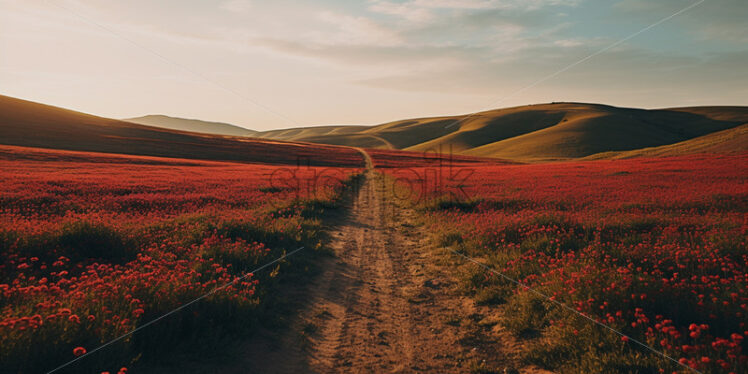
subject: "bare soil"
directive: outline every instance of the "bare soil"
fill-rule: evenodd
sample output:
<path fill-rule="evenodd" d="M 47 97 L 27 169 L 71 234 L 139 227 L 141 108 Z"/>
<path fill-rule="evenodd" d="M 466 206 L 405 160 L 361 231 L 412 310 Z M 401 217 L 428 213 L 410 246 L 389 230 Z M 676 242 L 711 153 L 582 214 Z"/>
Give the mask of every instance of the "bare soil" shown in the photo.
<path fill-rule="evenodd" d="M 312 283 L 289 286 L 288 296 L 299 301 L 286 330 L 278 331 L 268 327 L 248 342 L 236 346 L 230 358 L 205 360 L 198 357 L 183 362 L 178 372 L 271 373 L 492 373 L 545 373 L 540 369 L 524 365 L 520 361 L 521 343 L 498 325 L 502 311 L 500 306 L 478 306 L 458 290 L 455 272 L 459 263 L 434 246 L 428 232 L 418 225 L 416 212 L 388 199 L 387 186 L 382 178 L 370 169 L 362 183 L 346 198 L 349 206 L 328 222 L 327 230 L 331 237 L 330 245 L 335 255 L 321 260 L 321 272 Z M 157 368 L 158 372 L 173 372 L 174 366 L 167 364 Z"/>
<path fill-rule="evenodd" d="M 427 233 L 417 225 L 415 212 L 387 199 L 386 186 L 381 178 L 370 171 L 362 184 L 350 199 L 351 207 L 333 222 L 330 231 L 333 237 L 331 245 L 336 257 L 325 262 L 323 273 L 308 288 L 308 301 L 277 349 L 269 351 L 262 349 L 247 354 L 246 368 L 259 373 L 281 373 L 304 372 L 328 373 L 375 372 L 379 373 L 442 372 L 456 373 L 476 371 L 480 368 L 500 373 L 523 372 L 540 373 L 540 369 L 522 366 L 519 359 L 521 345 L 507 332 L 498 327 L 501 309 L 479 306 L 458 292 L 454 275 L 455 267 L 443 264 Z"/>

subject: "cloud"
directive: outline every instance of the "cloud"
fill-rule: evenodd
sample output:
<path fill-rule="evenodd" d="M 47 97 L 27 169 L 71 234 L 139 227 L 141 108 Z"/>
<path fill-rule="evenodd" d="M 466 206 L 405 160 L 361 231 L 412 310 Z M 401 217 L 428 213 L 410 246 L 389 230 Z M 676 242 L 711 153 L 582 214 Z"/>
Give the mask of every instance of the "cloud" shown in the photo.
<path fill-rule="evenodd" d="M 705 1 L 687 12 L 679 15 L 677 19 L 673 20 L 675 24 L 679 25 L 688 33 L 695 34 L 704 39 L 741 44 L 748 42 L 748 27 L 746 27 L 746 19 L 748 19 L 748 8 L 743 0 L 722 0 L 720 1 Z M 673 13 L 696 2 L 698 0 L 662 0 L 656 1 L 634 0 L 621 0 L 612 7 L 628 19 L 650 22 Z"/>
<path fill-rule="evenodd" d="M 251 1 L 247 0 L 227 0 L 220 4 L 220 8 L 227 11 L 235 13 L 245 13 L 252 9 L 253 5 Z"/>
<path fill-rule="evenodd" d="M 403 40 L 398 33 L 375 22 L 368 18 L 361 16 L 353 16 L 330 11 L 323 11 L 316 14 L 317 19 L 334 27 L 336 29 L 331 32 L 316 32 L 307 34 L 307 38 L 311 35 L 315 42 L 322 44 L 364 45 L 383 46 L 390 46 L 403 44 Z"/>
<path fill-rule="evenodd" d="M 438 74 L 418 70 L 400 74 L 385 75 L 356 81 L 361 85 L 397 91 L 481 95 L 495 98 L 494 102 L 482 103 L 487 106 L 505 106 L 507 102 L 498 102 L 502 97 L 511 96 L 514 104 L 532 101 L 538 102 L 540 97 L 547 97 L 546 101 L 601 101 L 601 97 L 618 97 L 621 103 L 646 107 L 646 102 L 655 96 L 674 104 L 695 96 L 712 100 L 729 102 L 736 92 L 743 91 L 748 83 L 748 73 L 742 66 L 741 62 L 748 58 L 748 52 L 716 53 L 704 56 L 677 55 L 630 46 L 617 48 L 593 58 L 516 96 L 517 92 L 538 80 L 579 59 L 590 52 L 585 46 L 568 46 L 561 51 L 558 47 L 550 45 L 525 50 L 521 58 L 501 61 L 474 61 L 445 68 Z"/>
<path fill-rule="evenodd" d="M 414 0 L 403 2 L 396 2 L 384 0 L 373 0 L 368 8 L 370 12 L 383 14 L 398 17 L 411 22 L 420 23 L 425 23 L 432 22 L 439 18 L 438 11 L 443 10 L 469 10 L 492 9 L 496 8 L 500 5 L 496 1 L 486 0 Z"/>
<path fill-rule="evenodd" d="M 555 46 L 556 45 L 562 47 L 575 47 L 580 46 L 586 44 L 582 41 L 577 39 L 560 39 L 553 42 Z"/>
<path fill-rule="evenodd" d="M 405 45 L 395 46 L 349 45 L 336 45 L 302 42 L 281 39 L 265 38 L 253 39 L 253 44 L 287 54 L 327 61 L 346 66 L 376 66 L 401 67 L 401 70 L 409 71 L 418 66 L 428 65 L 433 68 L 439 66 L 443 67 L 459 65 L 471 60 L 474 54 L 478 53 L 478 48 L 474 48 L 462 46 L 409 46 Z"/>
<path fill-rule="evenodd" d="M 748 43 L 748 26 L 745 25 L 746 19 L 732 23 L 726 22 L 722 23 L 702 25 L 701 33 L 704 38 L 711 40 L 717 40 L 726 41 L 744 44 L 744 43 Z"/>
<path fill-rule="evenodd" d="M 411 22 L 424 23 L 437 21 L 440 12 L 449 11 L 455 11 L 459 12 L 481 10 L 532 11 L 547 7 L 566 6 L 577 6 L 582 0 L 411 0 L 403 2 L 397 2 L 386 0 L 371 0 L 368 8 L 370 12 L 399 17 Z"/>
<path fill-rule="evenodd" d="M 286 54 L 327 61 L 340 65 L 386 65 L 392 67 L 400 65 L 399 71 L 415 71 L 426 65 L 431 72 L 460 66 L 477 65 L 499 61 L 514 60 L 523 56 L 520 51 L 544 45 L 553 46 L 559 32 L 571 24 L 553 8 L 534 9 L 540 4 L 574 4 L 574 1 L 506 1 L 500 2 L 492 0 L 413 0 L 403 3 L 375 0 L 369 3 L 370 13 L 356 16 L 331 11 L 317 12 L 312 18 L 329 26 L 324 30 L 316 28 L 311 32 L 304 32 L 294 37 L 276 35 L 252 38 L 252 44 Z M 383 10 L 409 19 L 432 20 L 429 22 L 395 22 L 377 15 Z M 570 38 L 554 46 L 558 49 L 584 44 L 583 38 Z M 435 9 L 450 9 L 449 13 L 427 13 Z"/>
<path fill-rule="evenodd" d="M 165 3 L 136 0 L 126 6 L 115 0 L 92 2 L 65 1 L 66 7 L 93 20 L 134 43 L 110 43 L 117 40 L 95 26 L 53 7 L 14 0 L 0 18 L 14 23 L 0 39 L 13 43 L 2 71 L 5 78 L 22 68 L 53 72 L 86 68 L 97 71 L 97 78 L 121 73 L 136 61 L 151 81 L 175 69 L 129 45 L 137 43 L 208 77 L 220 77 L 242 89 L 317 113 L 320 119 L 341 109 L 334 97 L 363 112 L 390 112 L 404 106 L 408 98 L 418 100 L 419 107 L 452 112 L 458 101 L 466 105 L 488 105 L 477 100 L 509 94 L 691 4 L 694 0 L 617 0 L 613 2 L 566 0 L 369 0 L 365 2 L 319 2 L 222 0 L 218 3 L 196 2 L 177 8 Z M 616 101 L 620 96 L 637 107 L 690 100 L 736 101 L 748 86 L 748 72 L 745 68 L 748 36 L 744 0 L 723 0 L 706 2 L 523 93 L 517 100 L 529 102 L 561 100 Z M 31 58 L 42 51 L 53 51 L 62 55 L 73 42 L 82 50 L 96 50 L 95 45 L 122 51 L 123 58 L 106 59 L 100 54 L 66 64 L 44 65 L 49 58 Z M 24 76 L 14 83 L 19 87 L 27 87 Z M 307 100 L 301 93 L 320 92 Z M 380 106 L 375 110 L 364 104 L 372 102 Z M 178 71 L 181 80 L 190 74 Z"/>
<path fill-rule="evenodd" d="M 460 86 L 455 90 L 491 92 L 491 88 L 485 83 L 500 84 L 507 78 L 503 75 L 511 68 L 519 69 L 512 79 L 544 70 L 540 67 L 532 67 L 534 62 L 526 63 L 523 59 L 535 59 L 546 61 L 599 44 L 597 39 L 588 40 L 581 37 L 562 37 L 560 33 L 572 24 L 553 7 L 539 7 L 548 4 L 574 5 L 577 1 L 550 1 L 436 0 L 414 0 L 403 3 L 376 0 L 369 3 L 368 13 L 354 15 L 328 11 L 314 13 L 310 19 L 327 25 L 324 29 L 318 27 L 293 37 L 278 35 L 260 35 L 252 38 L 249 43 L 281 54 L 326 62 L 359 72 L 348 83 L 368 87 L 387 88 L 406 92 L 417 91 L 441 92 L 453 83 Z M 382 12 L 408 20 L 404 23 L 381 16 Z"/>

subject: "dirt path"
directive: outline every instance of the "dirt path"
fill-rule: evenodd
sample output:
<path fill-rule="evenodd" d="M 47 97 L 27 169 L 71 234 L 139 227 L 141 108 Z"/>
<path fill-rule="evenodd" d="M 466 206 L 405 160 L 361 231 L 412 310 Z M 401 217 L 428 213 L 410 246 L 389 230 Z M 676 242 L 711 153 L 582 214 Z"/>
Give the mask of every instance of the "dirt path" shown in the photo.
<path fill-rule="evenodd" d="M 355 148 L 362 156 L 363 157 L 365 162 L 365 166 L 368 171 L 373 171 L 374 167 L 373 161 L 370 155 L 362 148 Z"/>
<path fill-rule="evenodd" d="M 427 232 L 416 223 L 416 212 L 386 199 L 388 186 L 371 168 L 371 160 L 362 149 L 369 169 L 360 186 L 348 196 L 349 207 L 328 223 L 327 230 L 332 236 L 330 245 L 336 256 L 321 260 L 322 273 L 309 285 L 296 285 L 287 291 L 290 297 L 303 300 L 289 327 L 282 334 L 269 330 L 238 347 L 237 359 L 190 364 L 188 372 L 215 371 L 234 373 L 465 373 L 469 372 L 538 373 L 542 370 L 522 366 L 519 362 L 519 343 L 497 325 L 501 308 L 478 306 L 458 291 L 454 275 L 456 263 L 446 263 L 432 243 Z M 475 370 L 484 362 L 483 371 Z"/>
<path fill-rule="evenodd" d="M 318 281 L 310 287 L 308 307 L 304 309 L 293 330 L 303 337 L 303 347 L 295 349 L 289 356 L 289 347 L 300 339 L 286 339 L 281 357 L 267 360 L 276 364 L 255 366 L 258 372 L 293 372 L 297 370 L 321 373 L 469 372 L 484 360 L 499 372 L 519 368 L 516 343 L 506 334 L 496 328 L 495 315 L 476 307 L 473 302 L 458 294 L 448 267 L 440 266 L 427 248 L 430 242 L 422 229 L 414 225 L 415 212 L 398 206 L 387 200 L 383 180 L 370 171 L 351 201 L 350 211 L 335 223 L 331 245 L 337 258 L 328 263 Z"/>
<path fill-rule="evenodd" d="M 383 220 L 385 207 L 375 190 L 376 186 L 369 175 L 353 204 L 349 221 L 340 227 L 332 246 L 340 260 L 337 264 L 331 282 L 319 291 L 314 305 L 318 311 L 317 316 L 321 316 L 318 333 L 312 336 L 314 351 L 310 361 L 310 367 L 318 372 L 377 370 L 395 371 L 410 367 L 415 364 L 414 349 L 418 338 L 414 331 L 411 307 L 402 292 L 406 270 L 401 262 L 393 260 L 389 247 L 393 246 L 393 236 Z"/>

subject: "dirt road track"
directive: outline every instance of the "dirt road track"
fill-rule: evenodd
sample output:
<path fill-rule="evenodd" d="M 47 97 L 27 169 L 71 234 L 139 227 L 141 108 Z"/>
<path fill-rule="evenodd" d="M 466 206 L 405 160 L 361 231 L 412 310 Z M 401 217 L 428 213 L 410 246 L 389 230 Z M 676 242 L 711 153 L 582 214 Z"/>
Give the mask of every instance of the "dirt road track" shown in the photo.
<path fill-rule="evenodd" d="M 294 286 L 294 296 L 305 300 L 297 315 L 282 334 L 267 330 L 264 335 L 238 347 L 238 357 L 219 362 L 202 362 L 180 372 L 271 373 L 465 373 L 486 360 L 486 367 L 500 372 L 540 373 L 544 371 L 523 366 L 518 362 L 519 345 L 509 334 L 498 327 L 499 307 L 479 307 L 456 290 L 455 266 L 440 264 L 427 232 L 417 224 L 415 212 L 388 199 L 387 186 L 381 176 L 371 170 L 371 160 L 364 151 L 369 169 L 362 182 L 347 198 L 347 207 L 328 223 L 327 230 L 332 237 L 330 245 L 336 256 L 321 261 L 322 272 L 311 284 Z"/>
<path fill-rule="evenodd" d="M 255 372 L 268 373 L 315 372 L 320 373 L 399 373 L 414 372 L 437 373 L 469 372 L 472 366 L 484 360 L 498 370 L 519 368 L 517 343 L 506 333 L 495 327 L 495 314 L 488 310 L 482 310 L 454 290 L 455 283 L 451 274 L 444 272 L 455 270 L 439 266 L 427 248 L 430 242 L 425 232 L 414 224 L 415 212 L 401 207 L 387 199 L 386 184 L 373 171 L 369 171 L 365 179 L 351 198 L 349 211 L 333 223 L 331 245 L 337 258 L 326 264 L 323 273 L 309 289 L 309 301 L 292 330 L 303 337 L 303 348 L 289 349 L 301 339 L 286 339 L 281 350 L 265 357 L 264 363 L 254 363 Z M 522 372 L 539 372 L 526 367 Z"/>
<path fill-rule="evenodd" d="M 382 186 L 376 183 L 373 174 L 369 174 L 352 206 L 351 219 L 340 227 L 337 239 L 332 246 L 340 258 L 339 268 L 328 287 L 320 290 L 321 296 L 315 305 L 326 318 L 321 323 L 320 333 L 315 338 L 314 351 L 309 366 L 318 372 L 373 371 L 399 372 L 451 366 L 448 357 L 454 340 L 433 336 L 446 334 L 425 321 L 443 314 L 446 310 L 432 306 L 426 310 L 416 304 L 434 301 L 428 289 L 421 289 L 414 280 L 402 251 L 392 250 L 413 243 L 386 219 L 393 218 L 396 213 L 383 197 Z"/>

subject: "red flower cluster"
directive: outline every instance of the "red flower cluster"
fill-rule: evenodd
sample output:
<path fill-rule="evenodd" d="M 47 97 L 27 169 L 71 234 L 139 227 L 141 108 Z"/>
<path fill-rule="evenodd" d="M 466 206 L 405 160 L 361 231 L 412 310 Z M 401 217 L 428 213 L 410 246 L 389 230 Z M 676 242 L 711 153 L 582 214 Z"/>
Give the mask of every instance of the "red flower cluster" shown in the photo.
<path fill-rule="evenodd" d="M 424 206 L 433 219 L 433 231 L 449 234 L 474 254 L 493 255 L 486 258 L 498 270 L 638 340 L 649 344 L 703 372 L 743 371 L 748 362 L 743 341 L 748 331 L 748 250 L 746 244 L 748 229 L 748 155 L 729 156 L 703 155 L 670 158 L 518 165 L 461 165 L 474 173 L 462 186 L 469 199 L 456 200 L 434 187 L 441 184 L 412 180 L 410 186 L 420 190 L 417 195 L 432 197 Z M 576 329 L 581 335 L 582 326 L 571 317 L 549 313 L 548 329 Z M 400 178 L 407 174 L 393 169 L 386 172 Z M 429 175 L 424 169 L 416 169 L 412 175 Z M 521 300 L 522 290 L 517 290 L 513 300 Z M 447 177 L 455 173 L 431 173 Z"/>
<path fill-rule="evenodd" d="M 341 187 L 335 178 L 329 178 L 313 192 L 296 190 L 297 186 L 324 174 L 327 169 L 305 168 L 88 154 L 83 153 L 30 150 L 26 153 L 0 154 L 0 178 L 3 182 L 0 198 L 0 306 L 0 361 L 7 370 L 23 372 L 45 371 L 65 360 L 71 346 L 101 344 L 221 285 L 234 281 L 232 285 L 174 319 L 182 318 L 194 328 L 225 321 L 199 317 L 204 313 L 223 315 L 226 320 L 253 312 L 262 301 L 260 279 L 252 276 L 239 279 L 248 271 L 298 246 L 308 236 L 301 230 L 307 222 L 304 213 L 306 200 L 333 197 Z M 336 176 L 353 174 L 357 169 L 336 169 Z M 84 347 L 76 347 L 72 354 L 79 356 L 85 353 Z M 284 175 L 286 180 L 272 179 L 273 175 Z M 121 343 L 130 348 L 131 339 Z"/>

